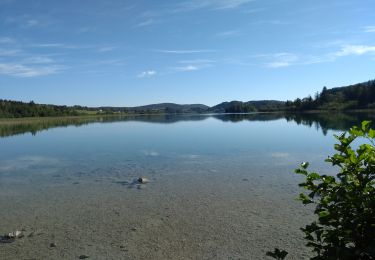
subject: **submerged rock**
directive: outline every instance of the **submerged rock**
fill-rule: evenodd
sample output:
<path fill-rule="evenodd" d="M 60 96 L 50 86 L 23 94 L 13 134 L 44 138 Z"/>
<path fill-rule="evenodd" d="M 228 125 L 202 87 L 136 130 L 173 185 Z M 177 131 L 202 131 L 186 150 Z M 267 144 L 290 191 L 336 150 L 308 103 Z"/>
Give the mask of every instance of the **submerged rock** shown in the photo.
<path fill-rule="evenodd" d="M 145 177 L 139 177 L 138 180 L 139 183 L 144 184 L 149 182 L 149 179 Z"/>
<path fill-rule="evenodd" d="M 9 233 L 8 236 L 12 238 L 19 238 L 23 237 L 22 231 L 20 231 L 16 230 L 16 231 Z"/>
<path fill-rule="evenodd" d="M 19 231 L 17 230 L 15 231 L 2 236 L 0 236 L 0 243 L 10 243 L 14 242 L 16 238 L 22 238 L 23 236 L 23 235 L 22 231 Z"/>

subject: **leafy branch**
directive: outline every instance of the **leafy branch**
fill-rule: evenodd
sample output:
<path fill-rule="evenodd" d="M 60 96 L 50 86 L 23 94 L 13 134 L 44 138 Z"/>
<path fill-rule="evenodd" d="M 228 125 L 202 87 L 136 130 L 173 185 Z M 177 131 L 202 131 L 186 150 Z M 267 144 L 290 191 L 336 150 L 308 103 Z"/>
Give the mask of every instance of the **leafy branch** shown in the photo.
<path fill-rule="evenodd" d="M 346 133 L 334 137 L 339 141 L 335 146 L 336 153 L 325 161 L 334 166 L 338 166 L 340 171 L 336 176 L 322 175 L 315 172 L 308 172 L 309 163 L 305 162 L 295 172 L 306 177 L 305 181 L 298 185 L 308 191 L 298 196 L 304 205 L 311 204 L 315 205 L 316 220 L 302 228 L 307 242 L 306 246 L 311 248 L 315 255 L 311 260 L 336 260 L 347 259 L 368 260 L 375 259 L 375 146 L 374 142 L 375 136 L 375 130 L 371 129 L 369 121 L 364 121 L 360 127 L 353 127 Z M 273 255 L 270 251 L 267 255 L 280 259 L 284 259 L 286 255 Z M 278 249 L 274 253 L 282 252 Z M 357 150 L 351 147 L 356 146 Z"/>

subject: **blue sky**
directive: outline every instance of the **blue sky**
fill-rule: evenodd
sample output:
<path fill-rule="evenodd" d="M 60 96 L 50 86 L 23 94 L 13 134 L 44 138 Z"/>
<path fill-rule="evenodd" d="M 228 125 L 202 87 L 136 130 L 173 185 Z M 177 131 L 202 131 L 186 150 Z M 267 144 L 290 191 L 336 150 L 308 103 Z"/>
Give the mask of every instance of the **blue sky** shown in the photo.
<path fill-rule="evenodd" d="M 173 0 L 141 0 L 137 1 L 115 0 L 0 0 L 0 98 L 58 104 L 130 106 L 163 102 L 216 104 L 223 101 L 271 99 L 284 100 L 307 96 L 321 90 L 323 86 L 334 87 L 375 79 L 375 0 Z"/>

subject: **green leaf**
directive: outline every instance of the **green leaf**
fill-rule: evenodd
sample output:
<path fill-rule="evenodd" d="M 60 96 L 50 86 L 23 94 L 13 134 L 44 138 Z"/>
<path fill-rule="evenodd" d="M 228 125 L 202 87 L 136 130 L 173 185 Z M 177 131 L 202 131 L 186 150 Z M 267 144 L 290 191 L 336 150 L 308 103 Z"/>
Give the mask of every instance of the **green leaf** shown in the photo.
<path fill-rule="evenodd" d="M 304 205 L 313 203 L 313 202 L 309 197 L 302 193 L 301 193 L 298 198 L 300 200 L 301 200 Z"/>
<path fill-rule="evenodd" d="M 358 136 L 363 136 L 364 134 L 364 132 L 356 127 L 354 127 L 350 129 L 349 132 L 351 135 Z"/>
<path fill-rule="evenodd" d="M 308 174 L 306 170 L 296 169 L 295 172 L 297 174 L 299 174 L 307 176 L 307 174 Z"/>
<path fill-rule="evenodd" d="M 308 176 L 308 178 L 312 180 L 316 180 L 320 179 L 321 176 L 317 173 L 313 172 L 314 173 L 310 173 Z"/>
<path fill-rule="evenodd" d="M 327 184 L 330 184 L 335 182 L 335 178 L 331 176 L 324 176 L 323 178 L 323 182 Z"/>
<path fill-rule="evenodd" d="M 301 166 L 303 169 L 307 169 L 309 165 L 309 162 L 303 162 L 302 164 L 301 162 Z"/>
<path fill-rule="evenodd" d="M 375 130 L 371 129 L 368 131 L 368 136 L 371 138 L 375 138 Z"/>
<path fill-rule="evenodd" d="M 371 122 L 372 121 L 363 121 L 361 125 L 362 126 L 362 130 L 366 132 L 367 132 L 368 129 Z"/>
<path fill-rule="evenodd" d="M 329 216 L 331 214 L 327 211 L 322 211 L 318 213 L 319 217 L 322 218 Z"/>

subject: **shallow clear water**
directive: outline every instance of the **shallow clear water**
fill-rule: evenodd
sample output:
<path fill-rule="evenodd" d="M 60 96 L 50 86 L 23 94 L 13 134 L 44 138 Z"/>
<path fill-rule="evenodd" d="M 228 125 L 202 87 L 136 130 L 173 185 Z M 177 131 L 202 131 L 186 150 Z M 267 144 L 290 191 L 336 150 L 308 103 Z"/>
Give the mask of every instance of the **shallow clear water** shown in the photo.
<path fill-rule="evenodd" d="M 0 234 L 21 228 L 30 235 L 11 244 L 0 245 L 0 253 L 4 257 L 68 259 L 77 258 L 84 253 L 95 259 L 187 259 L 263 259 L 266 251 L 278 246 L 290 250 L 291 259 L 303 259 L 308 254 L 301 245 L 303 235 L 299 230 L 311 217 L 311 210 L 303 207 L 294 199 L 300 191 L 297 184 L 302 180 L 292 172 L 303 161 L 309 161 L 315 170 L 333 174 L 335 169 L 323 162 L 333 151 L 333 134 L 347 129 L 349 125 L 359 121 L 364 117 L 339 115 L 310 116 L 306 118 L 271 114 L 247 115 L 148 116 L 117 118 L 100 118 L 81 121 L 62 121 L 4 124 L 0 126 L 0 193 Z M 134 181 L 142 175 L 150 179 L 150 183 L 141 185 Z M 50 248 L 50 243 L 56 243 L 58 247 Z"/>
<path fill-rule="evenodd" d="M 94 123 L 78 127 L 74 126 L 51 128 L 33 135 L 27 133 L 0 139 L 1 144 L 0 157 L 2 168 L 9 168 L 7 172 L 15 170 L 29 163 L 34 164 L 34 168 L 40 163 L 44 165 L 50 162 L 62 162 L 70 164 L 79 161 L 93 160 L 100 165 L 105 166 L 129 160 L 150 164 L 164 160 L 169 162 L 174 160 L 176 164 L 183 160 L 191 160 L 200 161 L 209 158 L 222 160 L 228 157 L 244 156 L 259 160 L 259 163 L 266 162 L 270 159 L 289 159 L 299 157 L 309 160 L 314 160 L 316 156 L 320 158 L 328 155 L 332 150 L 333 139 L 331 134 L 324 136 L 320 130 L 313 127 L 299 126 L 293 121 L 288 123 L 285 119 L 280 119 L 268 121 L 242 121 L 236 122 L 224 121 L 211 117 L 196 121 L 185 121 L 182 115 L 179 122 L 170 123 L 141 121 L 116 121 L 109 123 Z"/>

